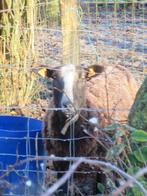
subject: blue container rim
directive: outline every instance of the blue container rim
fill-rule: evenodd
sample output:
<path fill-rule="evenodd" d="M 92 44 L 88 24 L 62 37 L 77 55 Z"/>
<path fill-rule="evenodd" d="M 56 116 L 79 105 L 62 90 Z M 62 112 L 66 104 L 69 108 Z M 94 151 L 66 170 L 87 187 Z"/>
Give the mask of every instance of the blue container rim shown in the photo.
<path fill-rule="evenodd" d="M 37 128 L 38 129 L 24 129 L 20 131 L 22 132 L 28 132 L 26 131 L 33 132 L 40 131 L 41 133 L 43 126 L 43 121 L 32 117 L 26 116 L 12 115 L 0 115 L 0 119 L 2 117 L 14 118 L 23 119 L 33 120 L 39 123 L 40 123 L 41 129 Z M 0 130 L 5 131 L 12 132 L 16 132 L 16 130 L 12 131 L 14 130 L 1 129 L 0 127 Z"/>

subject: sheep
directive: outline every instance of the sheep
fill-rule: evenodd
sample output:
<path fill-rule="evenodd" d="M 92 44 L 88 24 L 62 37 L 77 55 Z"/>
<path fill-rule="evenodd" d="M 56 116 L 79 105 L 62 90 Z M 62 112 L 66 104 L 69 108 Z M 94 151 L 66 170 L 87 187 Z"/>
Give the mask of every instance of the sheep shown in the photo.
<path fill-rule="evenodd" d="M 52 78 L 53 82 L 53 97 L 49 104 L 49 108 L 59 108 L 62 110 L 48 111 L 45 117 L 44 123 L 43 136 L 46 138 L 51 137 L 64 140 L 47 140 L 45 144 L 49 155 L 53 154 L 60 157 L 72 156 L 81 157 L 79 156 L 88 157 L 98 157 L 101 152 L 96 139 L 98 136 L 97 126 L 102 126 L 103 127 L 108 124 L 113 117 L 119 117 L 116 119 L 120 121 L 127 119 L 127 113 L 125 110 L 122 114 L 117 114 L 117 110 L 113 115 L 108 111 L 108 100 L 109 102 L 109 108 L 116 109 L 125 107 L 129 109 L 134 99 L 135 94 L 137 90 L 137 86 L 134 79 L 127 69 L 119 66 L 113 68 L 109 66 L 104 69 L 104 67 L 99 65 L 94 65 L 89 68 L 88 71 L 71 64 L 52 69 L 47 69 L 46 74 L 47 78 Z M 97 186 L 97 182 L 105 182 L 105 176 L 100 169 L 84 164 L 83 164 L 77 169 L 77 173 L 74 176 L 74 182 L 83 195 L 93 195 L 98 193 Z M 57 179 L 64 175 L 59 173 L 61 171 L 65 171 L 69 169 L 69 162 L 63 161 L 54 161 L 53 163 L 55 171 L 58 171 Z M 66 182 L 61 188 L 58 195 L 67 195 L 68 190 Z M 81 110 L 78 108 L 88 108 L 86 107 L 96 109 L 105 109 L 101 112 L 90 112 L 85 110 Z M 78 171 L 91 171 L 93 170 L 97 170 L 97 172 L 92 172 L 89 174 L 78 174 Z M 95 124 L 91 121 L 93 117 L 97 120 Z M 70 117 L 74 121 L 70 124 L 69 121 Z M 104 92 L 107 87 L 108 93 Z M 77 139 L 83 137 L 86 139 Z M 71 138 L 70 142 L 66 140 Z M 122 80 L 118 80 L 120 76 Z M 111 114 L 111 119 L 108 115 Z M 106 86 L 106 79 L 108 83 Z M 91 137 L 84 137 L 90 135 Z M 64 126 L 68 124 L 68 127 Z"/>

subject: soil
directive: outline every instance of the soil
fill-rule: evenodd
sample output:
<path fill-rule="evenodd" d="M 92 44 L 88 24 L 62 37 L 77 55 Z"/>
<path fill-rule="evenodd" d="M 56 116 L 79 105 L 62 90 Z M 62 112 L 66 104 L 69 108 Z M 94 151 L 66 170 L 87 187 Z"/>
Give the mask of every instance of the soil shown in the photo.
<path fill-rule="evenodd" d="M 122 65 L 129 68 L 137 77 L 138 71 L 143 75 L 143 69 L 147 64 L 147 59 L 146 61 L 147 53 L 147 13 L 141 9 L 135 11 L 135 15 L 130 11 L 122 11 L 116 14 L 110 10 L 104 10 L 100 12 L 98 16 L 93 12 L 89 14 L 85 11 L 81 17 L 80 28 L 80 59 L 81 65 L 85 65 L 87 66 L 96 63 L 103 65 Z M 51 27 L 45 26 L 40 29 L 42 30 L 37 30 L 36 35 L 36 48 L 38 52 L 39 63 L 49 66 L 54 66 L 62 64 L 62 36 L 60 26 L 49 26 Z"/>

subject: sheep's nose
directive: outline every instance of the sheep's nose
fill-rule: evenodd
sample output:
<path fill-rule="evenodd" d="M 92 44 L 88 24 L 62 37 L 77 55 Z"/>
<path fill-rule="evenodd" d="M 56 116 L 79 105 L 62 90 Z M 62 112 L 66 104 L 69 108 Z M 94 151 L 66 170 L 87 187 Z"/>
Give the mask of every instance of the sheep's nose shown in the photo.
<path fill-rule="evenodd" d="M 68 97 L 64 95 L 63 97 L 62 95 L 61 104 L 61 108 L 70 108 L 68 107 L 72 104 L 71 103 Z"/>
<path fill-rule="evenodd" d="M 64 95 L 61 100 L 61 108 L 64 110 L 62 111 L 66 116 L 68 118 L 72 116 L 75 115 L 75 111 L 76 113 L 74 106 L 73 108 L 73 104 L 68 97 Z"/>

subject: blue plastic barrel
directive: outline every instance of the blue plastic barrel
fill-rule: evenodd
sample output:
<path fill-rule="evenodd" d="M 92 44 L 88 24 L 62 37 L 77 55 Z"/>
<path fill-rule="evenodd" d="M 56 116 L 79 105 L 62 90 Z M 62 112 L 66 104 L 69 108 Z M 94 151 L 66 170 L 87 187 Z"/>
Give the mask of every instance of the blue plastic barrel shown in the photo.
<path fill-rule="evenodd" d="M 43 144 L 41 136 L 41 131 L 43 126 L 43 122 L 39 120 L 33 118 L 16 116 L 0 116 L 0 177 L 4 175 L 6 171 L 11 171 L 9 170 L 15 166 L 14 171 L 8 173 L 8 175 L 0 179 L 5 181 L 7 185 L 0 188 L 4 190 L 4 194 L 25 195 L 39 195 L 42 190 L 43 185 L 44 171 L 44 161 L 42 160 L 37 161 L 37 156 L 43 156 L 44 154 Z M 29 158 L 35 158 L 35 160 L 29 160 Z M 22 160 L 24 162 L 22 165 Z"/>

